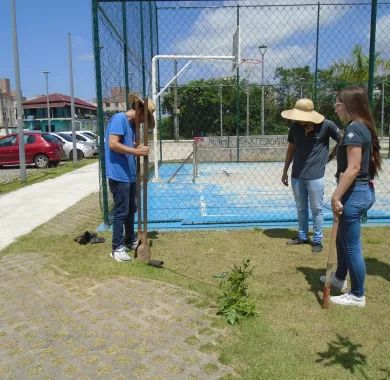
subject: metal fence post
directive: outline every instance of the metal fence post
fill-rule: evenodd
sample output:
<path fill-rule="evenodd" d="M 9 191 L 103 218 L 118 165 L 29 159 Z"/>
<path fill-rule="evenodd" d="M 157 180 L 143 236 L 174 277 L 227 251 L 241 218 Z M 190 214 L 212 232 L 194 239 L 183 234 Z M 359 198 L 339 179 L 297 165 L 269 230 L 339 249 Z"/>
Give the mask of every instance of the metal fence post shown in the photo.
<path fill-rule="evenodd" d="M 129 81 L 128 58 L 128 48 L 127 27 L 126 6 L 126 2 L 122 2 L 122 23 L 123 31 L 122 29 L 123 37 L 123 48 L 124 68 L 125 92 L 124 96 L 125 96 L 126 111 L 129 110 L 130 106 L 128 101 L 129 87 Z M 122 93 L 121 89 L 119 89 L 119 97 L 121 97 Z"/>
<path fill-rule="evenodd" d="M 369 64 L 369 68 L 368 91 L 368 95 L 370 104 L 372 107 L 373 95 L 374 81 L 375 59 L 375 50 L 376 30 L 376 26 L 377 4 L 377 0 L 372 0 L 371 5 L 371 18 L 370 37 L 370 41 Z"/>
<path fill-rule="evenodd" d="M 97 98 L 97 113 L 98 133 L 100 142 L 99 147 L 99 156 L 100 174 L 103 209 L 103 221 L 107 226 L 109 223 L 108 198 L 107 188 L 104 143 L 104 116 L 103 112 L 102 89 L 101 61 L 100 52 L 101 46 L 99 40 L 98 10 L 98 0 L 92 0 L 93 28 L 94 51 L 95 59 L 96 92 Z"/>

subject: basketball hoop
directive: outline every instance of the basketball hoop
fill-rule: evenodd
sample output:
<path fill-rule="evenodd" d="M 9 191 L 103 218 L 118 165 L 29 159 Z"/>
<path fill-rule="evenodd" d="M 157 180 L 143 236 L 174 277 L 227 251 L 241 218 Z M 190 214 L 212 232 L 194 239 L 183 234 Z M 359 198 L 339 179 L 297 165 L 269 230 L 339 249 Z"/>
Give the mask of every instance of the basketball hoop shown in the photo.
<path fill-rule="evenodd" d="M 261 64 L 262 61 L 258 59 L 243 59 L 242 58 L 241 63 L 246 64 L 244 63 L 251 64 Z"/>
<path fill-rule="evenodd" d="M 243 70 L 244 68 L 245 78 L 249 81 L 253 73 L 257 68 L 257 65 L 260 65 L 262 62 L 262 60 L 258 59 L 253 59 L 247 58 L 249 59 L 243 59 L 242 58 L 241 63 Z"/>

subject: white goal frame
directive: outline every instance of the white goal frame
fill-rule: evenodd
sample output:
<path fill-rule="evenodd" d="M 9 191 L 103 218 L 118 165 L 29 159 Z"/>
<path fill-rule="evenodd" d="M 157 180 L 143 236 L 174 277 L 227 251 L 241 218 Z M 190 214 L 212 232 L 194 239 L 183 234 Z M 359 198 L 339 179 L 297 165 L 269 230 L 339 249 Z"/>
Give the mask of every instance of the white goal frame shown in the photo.
<path fill-rule="evenodd" d="M 157 99 L 166 91 L 169 86 L 194 60 L 207 61 L 229 61 L 233 62 L 233 70 L 241 63 L 240 50 L 241 41 L 240 38 L 240 29 L 238 25 L 233 37 L 233 55 L 225 56 L 197 55 L 157 55 L 152 58 L 152 99 L 157 106 Z M 160 60 L 189 60 L 185 66 L 169 81 L 159 93 L 157 93 L 157 65 Z M 153 181 L 159 181 L 158 154 L 158 145 L 157 141 L 158 133 L 158 119 L 156 116 L 155 127 L 153 130 L 154 166 L 154 177 Z"/>

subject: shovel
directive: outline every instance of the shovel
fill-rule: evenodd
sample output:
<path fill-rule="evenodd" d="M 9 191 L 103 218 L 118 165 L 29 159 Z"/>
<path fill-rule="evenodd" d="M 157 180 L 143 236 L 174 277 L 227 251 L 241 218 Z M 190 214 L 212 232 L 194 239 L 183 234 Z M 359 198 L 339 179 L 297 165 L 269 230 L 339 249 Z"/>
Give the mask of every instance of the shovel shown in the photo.
<path fill-rule="evenodd" d="M 329 308 L 330 295 L 331 281 L 331 276 L 335 266 L 337 263 L 337 252 L 336 243 L 339 220 L 339 217 L 336 215 L 334 215 L 333 224 L 331 232 L 331 235 L 329 251 L 327 263 L 325 282 L 323 289 L 323 299 L 322 306 L 325 310 Z"/>
<path fill-rule="evenodd" d="M 148 165 L 149 163 L 148 156 L 144 156 L 143 159 L 142 172 L 140 169 L 140 156 L 137 160 L 138 165 L 137 168 L 137 188 L 136 192 L 138 207 L 138 245 L 135 251 L 135 256 L 149 265 L 157 267 L 162 267 L 164 261 L 151 259 L 151 250 L 147 240 L 147 194 L 148 172 Z M 148 147 L 148 132 L 149 122 L 148 117 L 144 117 L 144 145 Z M 137 147 L 139 144 L 139 116 L 136 117 L 137 141 Z M 148 108 L 148 99 L 144 99 L 144 112 L 147 112 Z M 141 199 L 141 179 L 143 184 L 142 193 L 142 201 Z M 138 104 L 136 104 L 136 114 L 139 115 L 137 108 L 138 108 Z M 141 214 L 143 218 L 141 223 Z M 141 208 L 141 201 L 143 206 Z"/>

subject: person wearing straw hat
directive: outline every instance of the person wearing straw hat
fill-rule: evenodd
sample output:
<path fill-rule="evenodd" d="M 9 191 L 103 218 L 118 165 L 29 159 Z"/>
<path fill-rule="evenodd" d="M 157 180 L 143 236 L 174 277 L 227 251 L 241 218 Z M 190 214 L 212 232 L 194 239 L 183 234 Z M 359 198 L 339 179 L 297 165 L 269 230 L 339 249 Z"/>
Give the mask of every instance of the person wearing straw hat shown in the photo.
<path fill-rule="evenodd" d="M 309 244 L 309 211 L 308 207 L 310 203 L 313 225 L 312 252 L 321 252 L 323 248 L 322 242 L 323 238 L 323 204 L 325 167 L 337 150 L 335 148 L 329 156 L 329 140 L 331 136 L 338 144 L 342 137 L 340 130 L 332 121 L 328 120 L 322 115 L 314 110 L 313 102 L 308 99 L 299 99 L 295 104 L 294 108 L 282 111 L 281 116 L 286 119 L 292 121 L 288 135 L 288 145 L 282 177 L 282 182 L 285 186 L 289 186 L 288 175 L 288 170 L 292 161 L 291 185 L 296 205 L 298 217 L 298 235 L 287 242 L 288 245 L 295 244 Z"/>
<path fill-rule="evenodd" d="M 136 135 L 136 125 L 137 109 L 138 113 L 139 122 L 143 123 L 146 113 L 149 120 L 149 128 L 154 128 L 155 122 L 153 114 L 156 108 L 153 100 L 148 100 L 148 110 L 145 112 L 143 100 L 135 94 L 128 94 L 128 100 L 130 107 L 129 111 L 116 113 L 110 120 L 105 133 L 105 153 L 106 175 L 108 179 L 109 187 L 113 197 L 112 224 L 112 251 L 109 256 L 118 261 L 130 261 L 131 259 L 127 252 L 137 247 L 137 241 L 134 229 L 134 215 L 137 209 L 136 202 L 136 156 L 148 156 L 150 147 L 141 145 L 135 147 Z"/>

